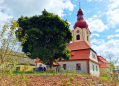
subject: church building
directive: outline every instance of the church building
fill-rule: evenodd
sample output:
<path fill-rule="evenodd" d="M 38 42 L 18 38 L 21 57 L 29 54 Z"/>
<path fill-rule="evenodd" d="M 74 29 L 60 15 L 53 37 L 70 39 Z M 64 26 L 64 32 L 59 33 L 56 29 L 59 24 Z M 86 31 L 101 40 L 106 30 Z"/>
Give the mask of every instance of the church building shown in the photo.
<path fill-rule="evenodd" d="M 60 65 L 60 67 L 59 72 L 63 67 L 65 71 L 67 69 L 69 68 L 76 69 L 76 72 L 80 72 L 85 73 L 83 72 L 90 73 L 93 75 L 98 76 L 100 75 L 100 68 L 101 66 L 98 60 L 99 60 L 96 52 L 91 48 L 90 39 L 90 35 L 91 33 L 88 27 L 88 23 L 87 25 L 86 21 L 84 21 L 83 16 L 83 12 L 80 8 L 77 13 L 77 21 L 74 26 L 74 30 L 72 32 L 73 38 L 72 43 L 68 44 L 67 45 L 68 49 L 72 50 L 71 51 L 70 53 L 71 55 L 70 60 L 66 60 L 62 59 L 60 62 L 58 59 L 57 63 L 53 63 L 53 65 L 58 65 L 56 66 Z M 36 62 L 38 68 L 39 64 L 40 64 L 42 63 L 38 60 L 40 59 L 37 59 Z M 103 67 L 105 67 L 104 64 Z M 46 66 L 45 64 L 44 66 Z"/>
<path fill-rule="evenodd" d="M 61 67 L 62 68 L 66 69 L 69 68 L 75 68 L 76 70 L 76 72 L 81 72 L 85 73 L 83 72 L 91 73 L 93 75 L 99 76 L 100 74 L 99 65 L 97 55 L 97 53 L 91 48 L 90 43 L 90 35 L 91 33 L 88 27 L 88 23 L 87 25 L 86 21 L 84 21 L 83 16 L 83 12 L 80 8 L 79 11 L 77 13 L 77 21 L 74 26 L 74 30 L 72 32 L 73 38 L 72 43 L 71 43 L 67 45 L 68 49 L 72 50 L 71 51 L 70 53 L 71 55 L 70 60 L 64 60 L 58 61 L 58 63 Z"/>

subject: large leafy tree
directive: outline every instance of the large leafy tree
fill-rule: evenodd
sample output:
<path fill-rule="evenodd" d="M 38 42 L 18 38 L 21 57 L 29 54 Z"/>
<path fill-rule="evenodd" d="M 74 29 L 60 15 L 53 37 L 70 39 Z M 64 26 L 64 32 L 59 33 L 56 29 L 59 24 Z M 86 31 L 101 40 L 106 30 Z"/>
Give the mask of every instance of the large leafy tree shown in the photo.
<path fill-rule="evenodd" d="M 18 32 L 22 30 L 20 28 L 16 31 L 16 35 L 19 39 L 20 42 L 23 35 L 24 36 L 26 33 L 28 36 L 27 40 L 23 45 L 22 43 L 23 49 L 24 53 L 29 52 L 32 54 L 28 56 L 33 59 L 38 58 L 44 63 L 50 63 L 50 67 L 54 66 L 53 65 L 53 61 L 57 61 L 55 60 L 60 59 L 61 61 L 61 58 L 68 60 L 70 56 L 69 52 L 71 51 L 67 48 L 67 43 L 71 43 L 70 42 L 72 39 L 72 34 L 70 29 L 69 28 L 70 25 L 69 24 L 67 21 L 68 20 L 63 20 L 57 15 L 55 15 L 52 13 L 47 12 L 44 8 L 44 11 L 42 11 L 42 15 L 36 16 L 38 15 L 31 17 L 26 17 L 20 16 L 22 17 L 18 19 L 19 26 L 23 29 L 21 34 Z M 17 35 L 18 33 L 22 35 Z"/>

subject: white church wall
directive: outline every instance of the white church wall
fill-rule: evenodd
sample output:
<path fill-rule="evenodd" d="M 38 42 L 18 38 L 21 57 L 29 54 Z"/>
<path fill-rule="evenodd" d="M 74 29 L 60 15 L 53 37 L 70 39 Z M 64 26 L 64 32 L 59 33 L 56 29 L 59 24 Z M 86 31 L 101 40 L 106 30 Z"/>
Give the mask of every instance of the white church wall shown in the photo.
<path fill-rule="evenodd" d="M 89 57 L 90 59 L 95 61 L 98 62 L 97 56 L 91 49 L 90 51 L 90 56 Z M 95 55 L 95 58 L 92 56 Z"/>
<path fill-rule="evenodd" d="M 46 67 L 46 65 L 42 63 L 37 63 L 37 67 L 40 67 L 41 64 L 41 67 Z"/>
<path fill-rule="evenodd" d="M 69 61 L 67 62 L 58 62 L 59 65 L 60 63 L 60 71 L 63 67 L 63 64 L 66 64 L 66 69 L 70 68 L 73 69 L 75 68 L 76 69 L 76 64 L 80 63 L 81 65 L 81 70 L 76 70 L 77 73 L 78 72 L 84 72 L 82 73 L 87 72 L 87 68 L 86 61 Z"/>
<path fill-rule="evenodd" d="M 90 73 L 93 75 L 99 76 L 100 74 L 100 72 L 99 65 L 92 62 L 89 62 L 90 66 Z M 94 71 L 93 68 L 93 64 L 94 66 Z M 96 71 L 96 67 L 97 65 L 97 69 Z"/>

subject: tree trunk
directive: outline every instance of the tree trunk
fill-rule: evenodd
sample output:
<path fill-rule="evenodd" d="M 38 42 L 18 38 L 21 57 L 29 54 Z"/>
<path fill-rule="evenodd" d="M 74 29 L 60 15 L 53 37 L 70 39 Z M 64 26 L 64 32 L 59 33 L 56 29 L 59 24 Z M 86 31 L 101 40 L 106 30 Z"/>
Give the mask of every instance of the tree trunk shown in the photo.
<path fill-rule="evenodd" d="M 50 63 L 50 68 L 52 68 L 53 67 L 53 63 L 54 59 L 52 57 Z"/>

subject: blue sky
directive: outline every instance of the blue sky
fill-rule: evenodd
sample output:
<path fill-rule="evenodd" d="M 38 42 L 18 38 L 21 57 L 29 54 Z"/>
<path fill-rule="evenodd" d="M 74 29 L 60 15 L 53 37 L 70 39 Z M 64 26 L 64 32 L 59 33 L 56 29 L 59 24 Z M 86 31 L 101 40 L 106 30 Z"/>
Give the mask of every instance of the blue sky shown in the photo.
<path fill-rule="evenodd" d="M 79 9 L 79 1 L 81 6 L 80 6 L 83 11 L 84 15 L 84 20 L 88 23 L 89 29 L 91 32 L 91 46 L 97 53 L 105 58 L 109 61 L 109 54 L 115 61 L 118 57 L 119 59 L 119 2 L 118 0 L 0 0 L 0 29 L 1 31 L 2 27 L 5 23 L 5 22 L 9 22 L 10 18 L 14 18 L 16 21 L 21 15 L 26 16 L 41 15 L 41 13 L 44 9 L 44 8 L 49 12 L 59 15 L 63 20 L 67 19 L 71 26 L 70 27 L 71 30 L 73 30 L 73 27 L 77 20 L 77 12 Z"/>

